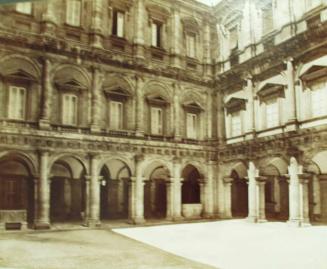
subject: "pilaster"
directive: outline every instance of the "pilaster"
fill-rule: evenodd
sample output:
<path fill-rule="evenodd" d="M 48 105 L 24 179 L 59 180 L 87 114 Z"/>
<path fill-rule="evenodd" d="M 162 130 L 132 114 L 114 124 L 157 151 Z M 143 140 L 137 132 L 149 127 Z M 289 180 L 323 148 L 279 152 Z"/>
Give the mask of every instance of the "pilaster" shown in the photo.
<path fill-rule="evenodd" d="M 224 214 L 224 218 L 229 219 L 233 218 L 232 217 L 232 186 L 234 179 L 230 177 L 226 177 L 223 179 L 224 185 L 224 199 L 225 203 Z"/>
<path fill-rule="evenodd" d="M 92 99 L 91 104 L 92 102 L 91 119 L 91 123 L 92 121 L 91 127 L 91 131 L 95 132 L 99 132 L 101 128 L 100 129 L 101 109 L 101 91 L 104 79 L 104 74 L 97 68 L 93 68 L 92 79 Z"/>
<path fill-rule="evenodd" d="M 49 129 L 50 127 L 50 120 L 52 111 L 51 106 L 52 108 L 52 85 L 50 77 L 51 69 L 51 63 L 49 59 L 45 58 L 43 60 L 42 81 L 42 95 L 41 116 L 39 120 L 39 127 L 42 129 Z"/>

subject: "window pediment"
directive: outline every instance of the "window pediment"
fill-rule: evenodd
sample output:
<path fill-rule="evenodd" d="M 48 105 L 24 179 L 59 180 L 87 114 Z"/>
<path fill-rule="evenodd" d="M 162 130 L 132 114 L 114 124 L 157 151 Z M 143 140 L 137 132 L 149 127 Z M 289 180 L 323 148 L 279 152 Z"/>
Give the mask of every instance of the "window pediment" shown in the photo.
<path fill-rule="evenodd" d="M 247 100 L 242 98 L 238 98 L 232 97 L 226 104 L 225 102 L 225 107 L 228 113 L 230 114 L 241 110 L 245 110 L 246 108 L 246 104 Z"/>
<path fill-rule="evenodd" d="M 118 101 L 126 101 L 130 96 L 130 94 L 122 88 L 120 87 L 116 88 L 106 88 L 105 87 L 104 92 L 110 99 Z"/>
<path fill-rule="evenodd" d="M 147 102 L 151 105 L 157 106 L 161 106 L 161 107 L 169 105 L 169 104 L 163 97 L 159 96 L 150 96 L 146 98 Z"/>
<path fill-rule="evenodd" d="M 198 114 L 202 112 L 203 111 L 202 107 L 195 102 L 191 102 L 193 103 L 187 103 L 183 104 L 183 106 L 185 110 L 186 111 L 190 113 L 193 113 Z"/>
<path fill-rule="evenodd" d="M 266 101 L 267 100 L 276 98 L 281 97 L 285 97 L 285 94 L 284 89 L 285 85 L 281 84 L 273 83 L 266 83 L 257 93 L 257 94 L 262 101 Z"/>
<path fill-rule="evenodd" d="M 134 1 L 132 0 L 113 0 L 109 1 L 109 6 L 113 7 L 115 9 L 120 10 L 124 12 L 128 11 L 131 7 L 132 6 Z"/>
<path fill-rule="evenodd" d="M 327 66 L 325 66 L 315 65 L 308 69 L 305 73 L 300 76 L 300 79 L 304 81 L 305 82 L 310 82 L 317 79 L 324 77 L 327 75 Z"/>
<path fill-rule="evenodd" d="M 166 9 L 158 5 L 151 4 L 146 7 L 146 8 L 149 14 L 150 19 L 162 22 L 166 22 L 170 15 L 169 11 Z"/>
<path fill-rule="evenodd" d="M 198 33 L 200 31 L 200 27 L 198 23 L 194 18 L 190 17 L 185 17 L 187 18 L 183 18 L 182 21 L 184 28 L 185 31 L 188 32 Z"/>
<path fill-rule="evenodd" d="M 78 81 L 74 79 L 69 79 L 71 80 L 62 80 L 55 82 L 56 85 L 59 89 L 69 91 L 75 91 L 86 90 L 87 88 Z"/>
<path fill-rule="evenodd" d="M 16 81 L 16 80 L 24 82 L 35 82 L 36 80 L 36 78 L 30 74 L 25 71 L 21 69 L 16 70 L 11 72 L 8 72 L 4 77 L 5 79 L 12 80 Z"/>

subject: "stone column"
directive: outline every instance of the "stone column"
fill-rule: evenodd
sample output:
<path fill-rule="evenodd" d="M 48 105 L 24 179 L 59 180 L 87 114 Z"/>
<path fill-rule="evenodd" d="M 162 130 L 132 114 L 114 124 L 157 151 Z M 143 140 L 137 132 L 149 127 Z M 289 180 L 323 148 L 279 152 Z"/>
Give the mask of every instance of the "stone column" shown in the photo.
<path fill-rule="evenodd" d="M 105 10 L 103 3 L 103 0 L 94 0 L 90 3 L 92 3 L 92 12 L 91 33 L 91 46 L 95 48 L 103 48 L 103 10 Z"/>
<path fill-rule="evenodd" d="M 55 0 L 51 0 L 46 2 L 46 5 L 44 13 L 42 15 L 42 24 L 41 22 L 42 32 L 46 35 L 55 35 L 55 31 L 57 23 L 56 17 L 54 13 L 54 12 L 56 9 Z"/>
<path fill-rule="evenodd" d="M 136 135 L 139 136 L 144 136 L 144 111 L 143 111 L 145 103 L 144 101 L 143 90 L 143 86 L 142 79 L 138 76 L 136 76 L 136 121 Z"/>
<path fill-rule="evenodd" d="M 217 136 L 219 143 L 223 143 L 225 140 L 226 135 L 225 134 L 226 129 L 225 124 L 225 117 L 223 101 L 223 93 L 218 90 L 216 91 L 217 97 L 216 101 L 217 107 Z"/>
<path fill-rule="evenodd" d="M 50 218 L 49 214 L 50 210 L 50 192 L 49 169 L 48 164 L 49 156 L 49 152 L 47 151 L 40 151 L 39 155 L 40 165 L 39 164 L 40 170 L 40 176 L 38 184 L 38 193 L 37 191 L 38 199 L 38 207 L 37 205 L 38 210 L 35 222 L 35 229 L 49 229 L 50 227 Z"/>
<path fill-rule="evenodd" d="M 275 176 L 274 179 L 274 200 L 275 204 L 274 209 L 275 213 L 280 213 L 281 208 L 280 193 L 280 181 L 278 176 Z"/>
<path fill-rule="evenodd" d="M 90 154 L 90 176 L 88 177 L 89 181 L 89 195 L 87 198 L 89 204 L 89 208 L 87 224 L 90 227 L 95 227 L 100 226 L 101 222 L 100 221 L 100 182 L 101 178 L 103 178 L 98 175 L 98 156 L 93 154 Z"/>
<path fill-rule="evenodd" d="M 204 55 L 203 59 L 204 65 L 204 75 L 209 78 L 212 76 L 212 71 L 211 60 L 211 38 L 210 23 L 207 18 L 205 18 L 204 25 Z"/>
<path fill-rule="evenodd" d="M 319 218 L 321 215 L 321 193 L 320 180 L 318 175 L 314 174 L 313 175 L 313 200 L 314 204 L 313 211 L 314 217 L 319 219 Z"/>
<path fill-rule="evenodd" d="M 145 56 L 144 39 L 144 28 L 145 30 L 144 21 L 145 16 L 144 11 L 145 9 L 144 4 L 144 0 L 137 0 L 135 7 L 135 12 L 134 33 L 134 41 L 135 55 L 137 59 L 143 60 Z"/>
<path fill-rule="evenodd" d="M 265 190 L 266 178 L 262 177 L 258 177 L 256 180 L 257 188 L 257 222 L 266 222 L 265 205 Z"/>
<path fill-rule="evenodd" d="M 101 92 L 104 79 L 104 74 L 97 68 L 93 68 L 92 85 L 92 103 L 91 116 L 91 120 L 92 124 L 91 125 L 91 131 L 95 132 L 99 132 L 101 130 L 100 126 L 101 114 L 101 106 L 102 108 L 101 99 Z"/>
<path fill-rule="evenodd" d="M 141 165 L 143 161 L 143 156 L 136 156 L 135 159 L 135 177 L 131 177 L 132 183 L 130 194 L 130 199 L 131 203 L 134 203 L 130 206 L 132 207 L 130 213 L 130 221 L 134 224 L 141 224 L 145 222 L 144 217 L 144 177 L 142 177 L 142 169 Z"/>
<path fill-rule="evenodd" d="M 286 61 L 287 67 L 286 74 L 287 78 L 287 82 L 289 94 L 289 98 L 288 109 L 289 107 L 288 113 L 288 117 L 287 130 L 292 131 L 296 129 L 297 116 L 296 107 L 296 95 L 294 78 L 295 74 L 293 63 L 293 59 L 290 59 Z"/>
<path fill-rule="evenodd" d="M 167 201 L 166 212 L 166 219 L 169 220 L 173 220 L 174 218 L 174 182 L 170 180 L 166 182 Z"/>
<path fill-rule="evenodd" d="M 179 94 L 180 88 L 178 84 L 175 83 L 174 86 L 174 107 L 174 131 L 175 129 L 174 137 L 176 141 L 180 141 L 181 140 L 180 127 L 180 120 L 181 122 L 180 115 L 180 111 Z"/>
<path fill-rule="evenodd" d="M 42 129 L 49 129 L 50 127 L 51 114 L 52 100 L 52 86 L 50 77 L 51 69 L 51 63 L 49 59 L 44 58 L 43 60 L 42 81 L 42 95 L 41 116 L 39 122 L 39 127 Z"/>
<path fill-rule="evenodd" d="M 213 218 L 214 214 L 213 188 L 213 184 L 214 172 L 213 173 L 215 163 L 211 161 L 209 161 L 208 166 L 208 173 L 207 178 L 204 183 L 204 193 L 203 191 L 204 197 L 204 207 L 203 216 L 206 218 Z"/>
<path fill-rule="evenodd" d="M 212 139 L 212 108 L 212 98 L 211 91 L 207 93 L 207 138 L 208 140 Z"/>
<path fill-rule="evenodd" d="M 290 165 L 288 169 L 289 177 L 289 219 L 288 223 L 291 225 L 298 226 L 298 227 L 303 226 L 310 225 L 309 221 L 308 212 L 309 205 L 308 196 L 307 176 L 303 174 L 303 167 L 299 165 L 296 159 L 292 156 L 290 163 Z"/>
<path fill-rule="evenodd" d="M 175 176 L 171 179 L 173 182 L 174 188 L 173 186 L 174 198 L 174 207 L 173 220 L 177 221 L 182 219 L 182 184 L 183 178 L 179 177 L 181 176 L 181 168 L 180 159 L 176 158 L 173 162 L 173 176 Z"/>
<path fill-rule="evenodd" d="M 124 183 L 123 179 L 117 179 L 117 210 L 119 215 L 122 214 L 124 210 L 123 206 L 124 200 Z"/>
<path fill-rule="evenodd" d="M 258 200 L 257 193 L 257 184 L 256 180 L 259 176 L 259 172 L 256 168 L 252 161 L 251 163 L 250 161 L 248 172 L 248 217 L 247 219 L 251 222 L 257 222 L 258 214 L 258 206 L 257 198 Z"/>
<path fill-rule="evenodd" d="M 156 202 L 155 204 L 156 192 L 156 185 L 155 181 L 149 181 L 150 189 L 150 205 L 151 213 L 155 212 L 156 208 L 155 209 Z"/>
<path fill-rule="evenodd" d="M 180 11 L 177 3 L 175 3 L 175 4 L 172 11 L 172 17 L 171 15 L 172 21 L 172 29 L 171 46 L 170 50 L 171 62 L 171 66 L 175 68 L 181 68 L 181 54 L 180 56 L 181 50 L 180 52 L 181 38 L 180 33 L 182 32 L 181 25 Z"/>
<path fill-rule="evenodd" d="M 253 87 L 253 83 L 252 78 L 248 78 L 247 81 L 248 102 L 248 108 L 249 122 L 247 134 L 247 138 L 251 139 L 254 138 L 255 132 L 255 113 L 254 104 Z"/>
<path fill-rule="evenodd" d="M 234 179 L 230 177 L 226 177 L 223 179 L 224 183 L 224 191 L 225 203 L 224 218 L 229 219 L 233 218 L 232 213 L 232 184 Z"/>

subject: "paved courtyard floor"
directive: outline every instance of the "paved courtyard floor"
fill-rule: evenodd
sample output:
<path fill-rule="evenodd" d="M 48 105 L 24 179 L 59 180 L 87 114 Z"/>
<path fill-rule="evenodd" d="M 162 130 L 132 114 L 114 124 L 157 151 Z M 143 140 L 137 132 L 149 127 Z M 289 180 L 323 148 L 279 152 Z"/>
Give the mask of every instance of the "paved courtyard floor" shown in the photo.
<path fill-rule="evenodd" d="M 85 269 L 209 269 L 213 267 L 179 257 L 161 250 L 125 237 L 107 230 L 99 230 L 80 229 L 71 231 L 58 231 L 58 230 L 43 232 L 8 232 L 0 233 L 0 269 L 15 269 Z"/>
<path fill-rule="evenodd" d="M 327 269 L 327 226 L 314 226 L 302 228 L 289 227 L 286 223 L 272 222 L 257 224 L 248 223 L 244 220 L 230 220 L 205 223 L 170 225 L 150 227 L 142 227 L 122 229 L 114 229 L 116 232 L 183 257 L 222 269 Z"/>

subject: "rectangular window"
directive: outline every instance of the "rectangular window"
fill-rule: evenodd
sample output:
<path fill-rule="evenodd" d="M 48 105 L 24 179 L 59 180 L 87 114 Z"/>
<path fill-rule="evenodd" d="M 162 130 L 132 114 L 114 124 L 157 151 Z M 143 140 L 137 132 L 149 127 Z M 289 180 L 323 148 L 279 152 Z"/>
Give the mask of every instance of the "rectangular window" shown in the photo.
<path fill-rule="evenodd" d="M 152 25 L 152 46 L 157 47 L 161 47 L 161 24 L 156 22 L 153 22 Z"/>
<path fill-rule="evenodd" d="M 279 125 L 279 112 L 278 101 L 276 100 L 273 101 L 266 104 L 266 122 L 267 128 L 271 128 L 275 127 Z"/>
<path fill-rule="evenodd" d="M 231 131 L 233 137 L 238 136 L 240 136 L 242 133 L 241 115 L 241 113 L 239 112 L 237 112 L 232 114 Z"/>
<path fill-rule="evenodd" d="M 20 13 L 31 15 L 32 13 L 32 3 L 30 2 L 24 2 L 22 3 L 17 3 L 16 6 L 16 11 Z"/>
<path fill-rule="evenodd" d="M 187 34 L 186 37 L 186 52 L 188 57 L 195 58 L 196 52 L 196 35 L 194 34 Z"/>
<path fill-rule="evenodd" d="M 311 95 L 312 97 L 311 102 L 312 100 L 312 116 L 315 117 L 323 116 L 327 114 L 327 110 L 326 106 L 327 98 L 326 93 L 327 87 L 327 83 L 325 82 L 322 82 L 312 85 L 311 89 L 312 89 Z"/>
<path fill-rule="evenodd" d="M 76 95 L 70 94 L 64 94 L 63 97 L 63 109 L 62 120 L 63 124 L 70 125 L 77 125 L 78 99 Z"/>
<path fill-rule="evenodd" d="M 24 120 L 25 119 L 26 101 L 26 89 L 22 87 L 18 87 L 12 86 L 9 89 L 9 108 L 8 115 L 10 119 L 20 120 Z"/>
<path fill-rule="evenodd" d="M 66 23 L 72 26 L 80 26 L 81 24 L 81 1 L 79 0 L 68 0 L 67 3 L 66 19 Z"/>
<path fill-rule="evenodd" d="M 194 139 L 198 138 L 197 137 L 197 115 L 192 113 L 187 113 L 187 120 L 186 124 L 187 124 L 186 128 L 187 132 L 187 138 Z"/>
<path fill-rule="evenodd" d="M 230 31 L 230 50 L 236 49 L 238 46 L 238 28 L 237 26 L 233 28 Z"/>
<path fill-rule="evenodd" d="M 152 107 L 151 110 L 151 134 L 158 135 L 162 135 L 163 131 L 163 116 L 162 109 L 160 108 Z"/>
<path fill-rule="evenodd" d="M 124 37 L 124 18 L 125 14 L 123 12 L 119 11 L 114 11 L 113 14 L 113 28 L 112 32 L 114 36 L 115 35 L 119 37 Z"/>
<path fill-rule="evenodd" d="M 123 103 L 115 101 L 110 101 L 110 108 L 109 106 L 110 112 L 110 116 L 109 114 L 110 120 L 110 128 L 114 130 L 119 130 L 123 129 Z"/>

